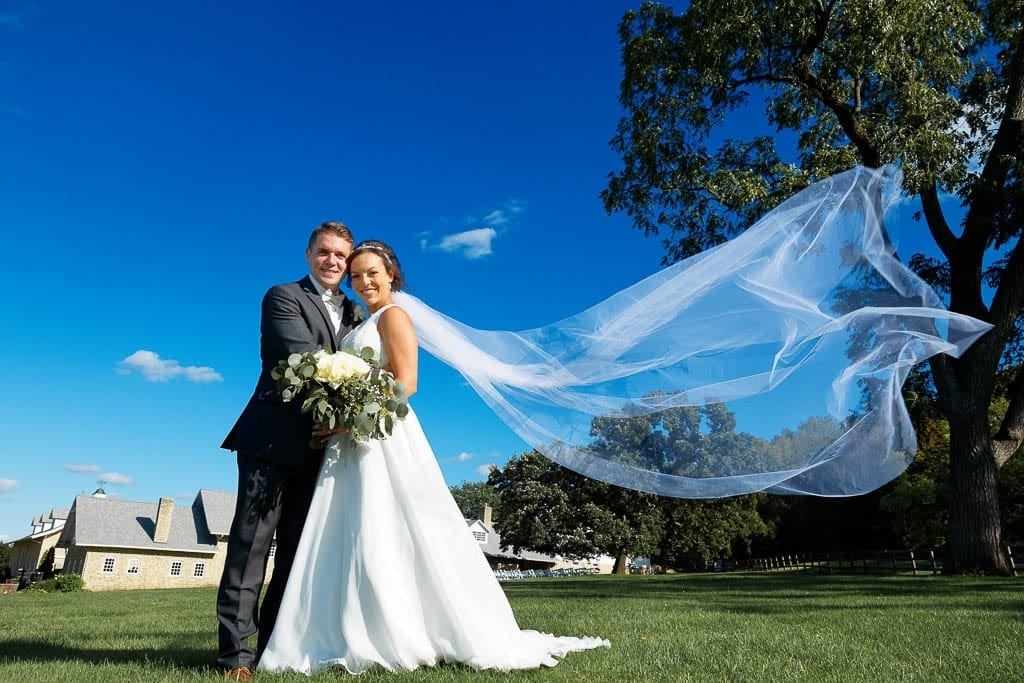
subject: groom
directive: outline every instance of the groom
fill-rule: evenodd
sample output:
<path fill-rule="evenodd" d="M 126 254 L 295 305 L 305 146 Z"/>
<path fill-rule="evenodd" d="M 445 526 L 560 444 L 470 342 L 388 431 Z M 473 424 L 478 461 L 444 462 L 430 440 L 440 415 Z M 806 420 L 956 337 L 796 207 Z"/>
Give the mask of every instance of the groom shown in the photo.
<path fill-rule="evenodd" d="M 252 668 L 269 640 L 313 493 L 324 450 L 309 447 L 315 428 L 311 416 L 300 412 L 301 399 L 284 404 L 270 370 L 291 354 L 321 349 L 336 351 L 340 341 L 363 317 L 362 309 L 338 290 L 354 243 L 350 230 L 340 222 L 323 222 L 311 234 L 305 254 L 311 273 L 297 282 L 272 286 L 262 300 L 260 332 L 261 370 L 254 393 L 221 447 L 237 452 L 238 488 L 236 503 L 217 600 L 219 647 L 217 662 L 230 680 L 250 680 Z M 258 605 L 269 553 L 276 530 L 275 568 L 262 603 Z M 257 647 L 254 653 L 247 641 L 258 630 Z"/>

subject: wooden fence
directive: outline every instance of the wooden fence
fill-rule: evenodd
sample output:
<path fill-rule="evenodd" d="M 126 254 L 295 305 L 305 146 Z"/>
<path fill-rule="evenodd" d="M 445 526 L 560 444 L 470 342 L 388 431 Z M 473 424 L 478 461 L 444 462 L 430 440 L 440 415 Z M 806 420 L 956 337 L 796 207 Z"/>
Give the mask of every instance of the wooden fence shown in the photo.
<path fill-rule="evenodd" d="M 889 549 L 877 551 L 816 553 L 780 555 L 755 559 L 743 562 L 725 563 L 723 569 L 742 569 L 758 571 L 780 571 L 795 570 L 814 571 L 820 573 L 888 573 L 939 574 L 942 569 L 942 556 L 933 549 Z M 1012 545 L 1006 548 L 1014 574 L 1017 574 Z"/>

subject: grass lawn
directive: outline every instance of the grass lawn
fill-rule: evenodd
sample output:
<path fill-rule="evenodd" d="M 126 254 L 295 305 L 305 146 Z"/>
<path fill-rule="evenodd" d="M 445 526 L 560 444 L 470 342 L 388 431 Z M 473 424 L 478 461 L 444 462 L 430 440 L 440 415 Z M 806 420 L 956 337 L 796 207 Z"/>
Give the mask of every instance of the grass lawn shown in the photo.
<path fill-rule="evenodd" d="M 612 640 L 612 648 L 571 654 L 556 668 L 511 673 L 478 672 L 452 664 L 398 675 L 375 669 L 360 676 L 358 681 L 571 681 L 575 682 L 720 681 L 983 681 L 995 683 L 1024 680 L 1024 579 L 978 577 L 834 576 L 781 572 L 531 579 L 503 584 L 522 627 L 569 635 L 598 635 Z M 219 681 L 212 664 L 216 650 L 215 589 L 0 595 L 0 681 Z M 305 676 L 257 674 L 264 681 L 308 681 Z M 325 671 L 313 680 L 352 680 L 340 671 Z"/>

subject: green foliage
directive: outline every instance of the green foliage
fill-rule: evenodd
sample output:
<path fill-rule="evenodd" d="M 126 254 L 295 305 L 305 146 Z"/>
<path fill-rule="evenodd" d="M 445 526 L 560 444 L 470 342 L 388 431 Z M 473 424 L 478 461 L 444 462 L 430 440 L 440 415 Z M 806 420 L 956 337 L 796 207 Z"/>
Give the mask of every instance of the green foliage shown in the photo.
<path fill-rule="evenodd" d="M 995 325 L 958 361 L 939 355 L 930 361 L 943 413 L 950 421 L 952 490 L 959 492 L 950 527 L 950 566 L 955 571 L 1010 571 L 998 548 L 996 472 L 1021 448 L 1024 417 L 1024 378 L 1012 384 L 998 430 L 984 430 L 998 370 L 1024 359 L 1024 117 L 1024 0 L 837 0 L 825 3 L 800 0 L 692 0 L 681 13 L 653 1 L 626 13 L 620 25 L 623 69 L 620 97 L 625 113 L 610 144 L 622 156 L 623 168 L 613 173 L 601 197 L 608 212 L 625 211 L 644 235 L 662 235 L 668 264 L 734 237 L 770 209 L 808 183 L 855 165 L 899 164 L 907 193 L 920 202 L 919 214 L 942 256 L 911 254 L 908 262 L 928 282 L 949 296 L 949 308 Z M 905 511 L 942 493 L 923 473 L 889 501 Z M 749 128 L 752 111 L 780 133 L 725 140 L 719 131 L 724 121 L 738 118 Z M 953 229 L 941 196 L 954 195 L 955 216 L 963 215 L 959 232 Z M 909 537 L 933 533 L 922 527 L 903 531 Z"/>
<path fill-rule="evenodd" d="M 718 557 L 731 557 L 737 548 L 748 553 L 754 538 L 771 536 L 772 529 L 761 516 L 758 507 L 765 496 L 742 496 L 719 500 L 691 501 L 657 497 L 597 482 L 559 466 L 534 452 L 514 457 L 502 468 L 494 471 L 487 482 L 500 494 L 503 513 L 498 529 L 507 545 L 570 556 L 607 555 L 655 556 L 660 563 L 673 568 L 700 566 Z M 632 418 L 595 418 L 591 424 L 592 450 L 617 462 L 693 477 L 705 476 L 712 467 L 717 471 L 745 472 L 751 458 L 773 457 L 783 467 L 798 449 L 801 456 L 820 449 L 823 438 L 834 436 L 835 424 L 827 420 L 812 420 L 770 442 L 737 432 L 735 418 L 721 403 L 696 408 L 684 407 Z"/>
<path fill-rule="evenodd" d="M 465 518 L 469 519 L 476 518 L 485 505 L 489 505 L 492 510 L 492 523 L 500 519 L 500 496 L 497 490 L 486 481 L 477 482 L 463 482 L 456 486 L 450 487 L 450 491 Z"/>
<path fill-rule="evenodd" d="M 948 420 L 942 415 L 926 373 L 918 371 L 910 375 L 904 389 L 905 398 L 917 436 L 918 450 L 913 461 L 906 471 L 880 500 L 880 508 L 889 514 L 891 526 L 906 547 L 913 548 L 939 547 L 944 544 L 944 533 L 949 521 L 950 500 L 949 473 L 950 432 Z"/>
<path fill-rule="evenodd" d="M 667 567 L 703 569 L 716 558 L 732 558 L 737 543 L 747 550 L 754 537 L 771 535 L 771 530 L 761 517 L 759 503 L 766 496 L 761 494 L 713 500 L 683 500 L 677 499 L 664 501 L 662 511 L 665 517 L 665 533 L 654 561 Z"/>
<path fill-rule="evenodd" d="M 1024 541 L 1024 458 L 1021 453 L 1022 448 L 999 471 L 998 480 L 1000 507 L 1002 522 L 1002 538 L 1006 543 Z M 1006 411 L 1007 398 L 999 397 L 993 403 L 993 409 L 990 413 L 993 431 L 999 427 L 998 416 Z M 1024 365 L 1017 370 L 1024 373 Z"/>
<path fill-rule="evenodd" d="M 331 353 L 324 351 L 291 354 L 287 359 L 281 360 L 270 372 L 284 401 L 289 402 L 300 396 L 304 396 L 301 411 L 311 413 L 316 423 L 333 429 L 339 425 L 345 427 L 354 440 L 361 441 L 385 438 L 393 431 L 395 420 L 405 418 L 409 410 L 403 387 L 390 372 L 381 370 L 376 352 L 370 347 L 365 347 L 357 353 L 347 350 Z M 320 445 L 315 439 L 310 447 L 316 447 Z"/>
<path fill-rule="evenodd" d="M 76 574 L 61 574 L 36 582 L 18 592 L 23 593 L 53 593 L 57 592 L 64 593 L 85 591 L 85 586 L 84 581 L 80 575 Z"/>
<path fill-rule="evenodd" d="M 580 475 L 556 464 L 536 452 L 527 452 L 511 458 L 503 467 L 492 470 L 487 482 L 499 493 L 502 513 L 496 526 L 504 546 L 558 554 L 571 558 L 578 558 L 606 554 L 617 558 L 623 555 L 643 556 L 652 553 L 661 534 L 662 523 L 655 496 L 613 486 Z"/>
<path fill-rule="evenodd" d="M 63 593 L 84 591 L 85 587 L 84 580 L 80 574 L 62 574 L 54 578 L 56 590 Z"/>
<path fill-rule="evenodd" d="M 608 211 L 626 210 L 647 235 L 668 227 L 672 234 L 665 244 L 672 260 L 691 255 L 732 236 L 811 179 L 826 176 L 859 163 L 875 166 L 900 160 L 911 188 L 937 185 L 950 192 L 962 187 L 969 176 L 968 165 L 993 137 L 986 123 L 999 118 L 1002 102 L 992 96 L 992 88 L 1006 81 L 999 63 L 992 64 L 981 55 L 997 28 L 1004 45 L 1011 44 L 1020 19 L 994 14 L 986 18 L 974 2 L 937 4 L 928 0 L 885 0 L 818 3 L 790 0 L 768 3 L 757 0 L 695 0 L 681 13 L 651 1 L 625 15 L 620 27 L 624 70 L 620 98 L 627 112 L 611 145 L 624 156 L 625 168 L 614 174 L 603 196 Z M 715 129 L 729 116 L 757 107 L 768 125 L 796 133 L 796 163 L 784 162 L 773 135 L 742 140 L 721 140 Z M 979 3 L 1006 6 L 1020 3 Z"/>

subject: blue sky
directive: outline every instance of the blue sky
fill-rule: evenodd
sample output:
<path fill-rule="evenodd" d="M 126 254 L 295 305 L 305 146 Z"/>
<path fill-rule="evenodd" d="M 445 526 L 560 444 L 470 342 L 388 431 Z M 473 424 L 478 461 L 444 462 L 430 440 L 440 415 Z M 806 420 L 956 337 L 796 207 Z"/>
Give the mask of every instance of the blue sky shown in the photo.
<path fill-rule="evenodd" d="M 110 495 L 151 502 L 164 495 L 190 502 L 199 488 L 234 490 L 234 458 L 218 446 L 248 397 L 258 372 L 258 303 L 267 286 L 303 276 L 305 238 L 321 220 L 343 220 L 361 238 L 390 241 L 402 260 L 413 292 L 447 314 L 479 328 L 526 329 L 572 315 L 659 268 L 661 248 L 632 228 L 626 216 L 607 216 L 597 195 L 619 162 L 608 146 L 618 119 L 619 50 L 616 27 L 629 2 L 546 3 L 349 3 L 327 2 L 25 3 L 0 1 L 0 260 L 6 296 L 0 298 L 0 356 L 6 359 L 4 408 L 0 414 L 0 539 L 27 534 L 32 517 L 103 485 Z M 416 407 L 449 483 L 484 479 L 484 468 L 526 448 L 452 371 L 425 356 Z"/>
<path fill-rule="evenodd" d="M 167 495 L 187 504 L 200 488 L 235 490 L 234 455 L 218 447 L 249 396 L 258 372 L 259 301 L 269 285 L 303 277 L 307 234 L 322 220 L 343 220 L 359 239 L 380 238 L 395 246 L 413 293 L 468 325 L 488 329 L 530 329 L 576 313 L 660 268 L 661 245 L 632 228 L 627 216 L 605 214 L 598 195 L 620 162 L 608 146 L 621 112 L 617 99 L 621 73 L 617 26 L 630 1 L 387 3 L 302 2 L 49 3 L 0 1 L 0 263 L 6 295 L 0 298 L 0 356 L 6 360 L 0 428 L 0 539 L 26 535 L 32 518 L 102 485 L 109 495 L 150 502 Z M 484 479 L 487 468 L 527 448 L 451 370 L 423 354 L 419 392 L 412 400 L 450 484 Z M 758 110 L 731 120 L 738 136 L 763 123 Z"/>

